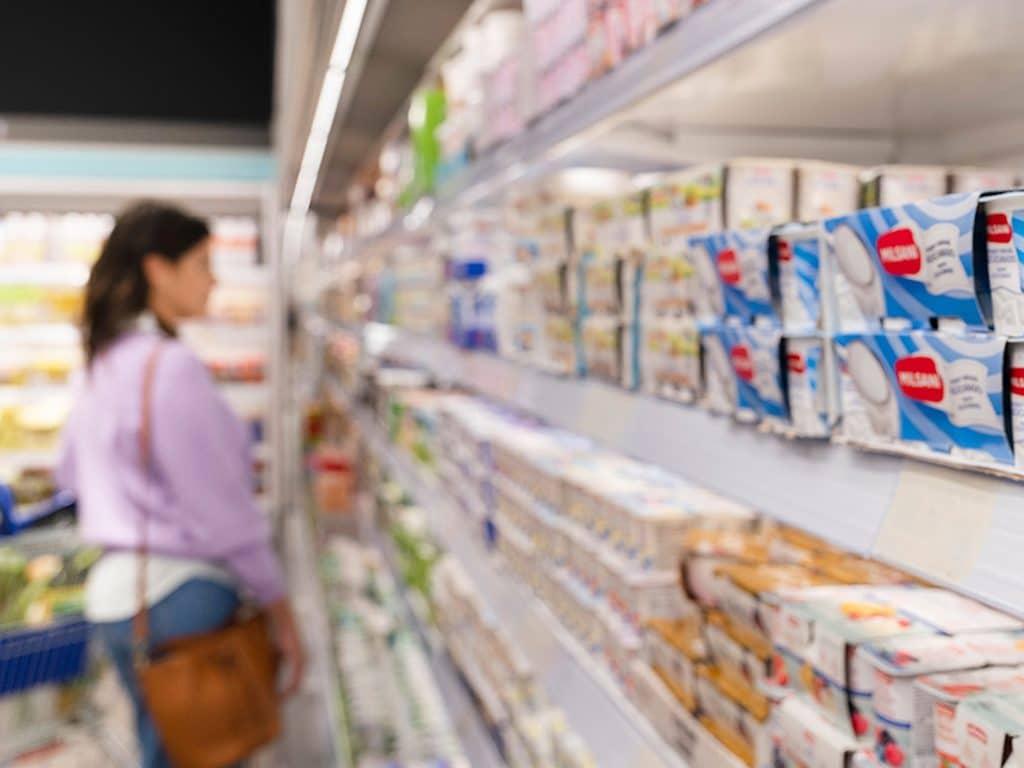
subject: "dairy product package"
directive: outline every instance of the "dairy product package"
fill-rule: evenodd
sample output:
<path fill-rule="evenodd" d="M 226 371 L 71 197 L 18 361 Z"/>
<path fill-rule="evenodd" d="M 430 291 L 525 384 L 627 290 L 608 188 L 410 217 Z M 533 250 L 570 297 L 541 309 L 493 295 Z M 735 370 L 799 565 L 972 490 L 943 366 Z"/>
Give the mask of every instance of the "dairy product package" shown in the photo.
<path fill-rule="evenodd" d="M 982 199 L 986 222 L 987 272 L 992 306 L 993 326 L 996 332 L 1009 336 L 1024 335 L 1024 254 L 1024 192 L 1011 192 Z"/>
<path fill-rule="evenodd" d="M 790 688 L 808 700 L 831 722 L 854 738 L 866 740 L 871 736 L 871 705 L 875 681 L 873 667 L 856 651 L 864 644 L 892 637 L 935 634 L 931 628 L 899 613 L 891 603 L 880 596 L 878 587 L 850 586 L 826 586 L 779 591 L 772 629 L 772 638 L 776 656 L 773 663 L 774 685 Z"/>
<path fill-rule="evenodd" d="M 648 317 L 641 320 L 640 375 L 643 389 L 652 394 L 684 402 L 693 402 L 700 390 L 700 337 L 696 321 L 692 318 L 658 317 Z"/>
<path fill-rule="evenodd" d="M 545 311 L 553 313 L 567 313 L 571 304 L 568 299 L 568 265 L 564 258 L 539 258 L 531 265 L 532 281 L 533 290 L 539 294 Z"/>
<path fill-rule="evenodd" d="M 732 415 L 738 411 L 738 388 L 730 357 L 731 344 L 723 325 L 700 326 L 701 362 L 702 366 L 703 400 L 704 406 L 713 413 L 721 415 Z"/>
<path fill-rule="evenodd" d="M 770 642 L 763 634 L 752 632 L 749 628 L 734 621 L 727 615 L 717 612 L 710 612 L 707 617 L 705 637 L 709 655 L 715 664 L 727 674 L 742 680 L 756 691 L 767 692 L 770 686 L 772 651 Z"/>
<path fill-rule="evenodd" d="M 665 741 L 677 749 L 688 762 L 694 754 L 699 732 L 699 725 L 694 717 L 676 697 L 664 680 L 647 664 L 640 660 L 634 660 L 632 664 L 631 674 L 635 682 L 633 694 L 636 705 Z"/>
<path fill-rule="evenodd" d="M 1007 345 L 1008 352 L 1007 357 L 1009 369 L 1007 376 L 1007 384 L 1009 391 L 1010 426 L 1016 465 L 1017 469 L 1024 469 L 1024 342 L 1010 341 Z"/>
<path fill-rule="evenodd" d="M 710 530 L 697 528 L 690 531 L 684 536 L 680 565 L 680 571 L 682 588 L 687 597 L 702 608 L 710 610 L 719 607 L 719 598 L 721 591 L 716 573 L 720 566 L 728 564 L 763 564 L 769 562 L 770 558 L 767 541 L 759 532 L 751 530 Z"/>
<path fill-rule="evenodd" d="M 856 166 L 831 163 L 798 161 L 796 168 L 796 212 L 795 221 L 810 222 L 852 212 L 859 208 L 860 194 L 860 176 L 862 169 Z"/>
<path fill-rule="evenodd" d="M 542 336 L 538 357 L 541 362 L 541 367 L 550 372 L 568 376 L 575 374 L 578 367 L 576 338 L 573 323 L 567 316 L 548 312 L 544 315 L 541 332 Z"/>
<path fill-rule="evenodd" d="M 655 245 L 667 245 L 685 243 L 691 236 L 720 231 L 724 228 L 724 184 L 725 168 L 719 164 L 711 164 L 659 175 L 653 179 L 649 191 L 649 204 L 651 232 Z"/>
<path fill-rule="evenodd" d="M 750 230 L 733 230 L 696 238 L 691 241 L 691 252 L 698 278 L 698 288 L 703 289 L 708 265 L 712 266 L 719 282 L 721 299 L 721 311 L 718 316 L 731 316 L 750 323 L 756 317 L 775 317 L 775 310 L 772 300 L 769 276 L 768 243 L 769 229 L 761 228 Z M 707 310 L 716 310 L 717 299 L 712 297 L 708 302 Z"/>
<path fill-rule="evenodd" d="M 705 323 L 716 323 L 726 316 L 725 294 L 719 276 L 714 254 L 708 237 L 697 237 L 690 240 L 687 247 L 688 258 L 693 271 L 693 308 L 699 320 Z"/>
<path fill-rule="evenodd" d="M 770 701 L 743 681 L 732 677 L 713 666 L 703 666 L 697 672 L 697 698 L 701 713 L 700 722 L 716 738 L 745 763 L 753 768 L 764 764 L 764 760 L 770 753 L 770 730 L 768 721 L 771 707 Z"/>
<path fill-rule="evenodd" d="M 587 314 L 618 314 L 622 311 L 623 303 L 621 280 L 621 271 L 622 261 L 620 257 L 606 250 L 587 251 L 580 256 L 578 268 L 578 290 L 577 305 Z"/>
<path fill-rule="evenodd" d="M 949 171 L 949 192 L 954 193 L 966 193 L 984 191 L 1008 190 L 1017 186 L 1017 176 L 1015 172 L 1007 169 L 989 168 L 954 167 Z"/>
<path fill-rule="evenodd" d="M 861 174 L 861 207 L 888 206 L 899 206 L 939 197 L 946 195 L 948 186 L 947 168 L 939 166 L 915 166 L 889 165 L 868 169 Z"/>
<path fill-rule="evenodd" d="M 763 419 L 775 424 L 785 424 L 788 416 L 784 394 L 783 372 L 781 362 L 781 333 L 777 328 L 734 324 L 723 324 L 705 331 L 705 335 L 718 335 L 728 359 L 736 395 L 734 416 L 741 421 L 756 422 Z M 705 366 L 705 377 L 710 374 Z M 709 387 L 712 382 L 706 378 Z"/>
<path fill-rule="evenodd" d="M 840 394 L 843 413 L 843 432 L 848 438 L 883 446 L 896 442 L 925 451 L 953 455 L 984 463 L 1013 464 L 1014 459 L 1004 422 L 1004 339 L 985 333 L 950 333 L 939 331 L 909 331 L 871 334 L 842 334 L 835 338 L 840 374 Z"/>
<path fill-rule="evenodd" d="M 797 696 L 788 696 L 772 709 L 771 723 L 773 752 L 771 764 L 774 768 L 852 768 L 854 755 L 861 749 L 860 744 L 845 731 L 836 727 L 804 699 Z"/>
<path fill-rule="evenodd" d="M 916 681 L 927 674 L 979 669 L 985 666 L 986 659 L 967 645 L 961 638 L 938 635 L 919 635 L 892 638 L 866 644 L 858 650 L 873 670 L 874 680 L 872 702 L 872 717 L 876 757 L 881 765 L 896 768 L 919 765 L 934 755 L 934 732 L 931 717 L 932 709 L 924 699 L 916 695 Z"/>
<path fill-rule="evenodd" d="M 683 247 L 656 246 L 645 260 L 643 267 L 643 279 L 640 289 L 639 312 L 643 317 L 683 317 L 690 316 L 694 313 L 696 281 L 695 271 Z"/>
<path fill-rule="evenodd" d="M 839 408 L 835 384 L 834 360 L 831 349 L 820 336 L 795 336 L 785 335 L 782 340 L 782 351 L 786 364 L 785 385 L 790 426 L 797 437 L 828 437 L 838 416 Z"/>
<path fill-rule="evenodd" d="M 949 635 L 965 635 L 967 641 L 974 633 L 1018 632 L 1024 629 L 1024 621 L 986 606 L 972 599 L 951 591 L 938 588 L 906 587 L 876 587 L 876 593 L 883 596 L 893 604 L 901 614 L 930 627 L 935 631 Z M 991 637 L 986 638 L 975 642 L 991 642 Z"/>
<path fill-rule="evenodd" d="M 987 276 L 984 268 L 975 263 L 984 255 L 974 252 L 975 228 L 981 223 L 978 194 L 961 194 L 900 206 L 866 209 L 850 215 L 829 219 L 824 222 L 836 308 L 837 330 L 848 332 L 878 328 L 885 319 L 926 328 L 934 319 L 952 319 L 974 329 L 986 329 L 987 323 L 979 296 L 987 301 Z"/>
<path fill-rule="evenodd" d="M 590 378 L 597 378 L 618 385 L 622 383 L 624 373 L 621 343 L 622 337 L 622 324 L 618 317 L 606 315 L 592 315 L 583 319 L 581 324 L 582 374 Z"/>
<path fill-rule="evenodd" d="M 813 333 L 822 327 L 822 313 L 820 231 L 819 225 L 788 225 L 777 229 L 770 235 L 768 245 L 770 272 L 774 293 L 778 299 L 777 313 L 785 330 L 791 333 Z"/>
<path fill-rule="evenodd" d="M 696 681 L 698 668 L 707 661 L 707 653 L 698 622 L 691 620 L 671 621 L 663 620 L 652 620 L 648 624 L 645 640 L 647 661 L 661 677 L 688 711 L 696 711 Z"/>
<path fill-rule="evenodd" d="M 725 165 L 725 226 L 730 229 L 745 229 L 767 227 L 795 220 L 794 204 L 795 162 L 790 160 L 756 159 L 733 159 Z"/>
<path fill-rule="evenodd" d="M 916 680 L 914 699 L 915 712 L 914 729 L 931 729 L 933 737 L 930 754 L 938 757 L 940 768 L 955 768 L 963 765 L 956 729 L 957 710 L 962 702 L 971 697 L 988 694 L 1024 693 L 1024 667 L 989 667 L 981 669 L 927 675 Z"/>
<path fill-rule="evenodd" d="M 1021 758 L 1024 751 L 1024 694 L 1007 693 L 975 696 L 963 701 L 957 709 L 954 726 L 958 748 L 958 766 L 985 768 L 1017 768 L 1022 765 Z"/>

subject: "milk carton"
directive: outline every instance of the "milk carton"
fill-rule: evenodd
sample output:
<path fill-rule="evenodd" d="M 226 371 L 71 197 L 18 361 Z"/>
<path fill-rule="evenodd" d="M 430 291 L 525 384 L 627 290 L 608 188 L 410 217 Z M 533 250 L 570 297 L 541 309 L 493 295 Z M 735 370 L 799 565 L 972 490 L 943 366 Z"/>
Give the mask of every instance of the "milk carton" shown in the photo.
<path fill-rule="evenodd" d="M 844 434 L 849 438 L 882 446 L 896 442 L 930 452 L 953 455 L 982 463 L 1012 465 L 1014 460 L 1003 417 L 1004 387 L 1003 379 L 1005 340 L 986 333 L 951 333 L 924 330 L 867 334 L 843 334 L 834 338 L 839 362 Z"/>
<path fill-rule="evenodd" d="M 855 331 L 881 327 L 883 320 L 895 320 L 912 326 L 925 327 L 937 318 L 952 319 L 974 329 L 988 328 L 978 296 L 988 292 L 984 285 L 976 286 L 976 280 L 985 281 L 984 269 L 975 263 L 982 257 L 974 249 L 976 227 L 981 225 L 978 194 L 962 194 L 892 207 L 866 209 L 850 215 L 824 221 L 835 297 L 838 330 Z"/>

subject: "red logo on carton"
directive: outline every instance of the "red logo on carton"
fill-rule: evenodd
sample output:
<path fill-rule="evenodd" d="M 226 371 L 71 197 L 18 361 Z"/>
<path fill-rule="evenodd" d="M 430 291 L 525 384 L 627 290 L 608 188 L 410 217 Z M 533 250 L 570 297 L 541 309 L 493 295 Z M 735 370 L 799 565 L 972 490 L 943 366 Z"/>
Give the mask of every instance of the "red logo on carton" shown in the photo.
<path fill-rule="evenodd" d="M 733 285 L 740 283 L 741 279 L 741 272 L 737 255 L 735 250 L 731 249 L 726 249 L 719 252 L 717 258 L 717 265 L 719 273 L 722 279 L 726 284 Z"/>
<path fill-rule="evenodd" d="M 805 372 L 806 368 L 806 361 L 803 355 L 798 352 L 787 352 L 787 363 L 789 371 L 794 373 L 801 374 Z"/>
<path fill-rule="evenodd" d="M 967 723 L 967 733 L 969 737 L 984 744 L 987 744 L 988 738 L 986 731 L 981 727 L 972 723 Z"/>
<path fill-rule="evenodd" d="M 753 361 L 748 348 L 744 345 L 736 345 L 731 350 L 730 354 L 732 363 L 737 376 L 741 379 L 748 382 L 753 380 L 755 375 Z"/>
<path fill-rule="evenodd" d="M 1013 232 L 1010 221 L 1005 213 L 996 213 L 987 215 L 987 239 L 989 243 L 1006 244 L 1012 242 Z"/>
<path fill-rule="evenodd" d="M 1010 374 L 1010 381 L 1012 394 L 1024 396 L 1024 368 L 1016 367 L 1011 369 Z"/>
<path fill-rule="evenodd" d="M 944 382 L 933 359 L 926 356 L 910 356 L 896 360 L 895 369 L 898 385 L 905 395 L 912 399 L 936 404 L 944 399 Z"/>
<path fill-rule="evenodd" d="M 922 265 L 922 258 L 921 253 L 914 239 L 914 231 L 908 227 L 892 230 L 878 237 L 876 245 L 877 252 L 883 268 L 890 274 L 898 276 L 913 275 L 920 272 Z"/>
<path fill-rule="evenodd" d="M 792 248 L 789 242 L 782 240 L 778 240 L 777 247 L 778 259 L 782 262 L 788 262 L 792 260 Z"/>

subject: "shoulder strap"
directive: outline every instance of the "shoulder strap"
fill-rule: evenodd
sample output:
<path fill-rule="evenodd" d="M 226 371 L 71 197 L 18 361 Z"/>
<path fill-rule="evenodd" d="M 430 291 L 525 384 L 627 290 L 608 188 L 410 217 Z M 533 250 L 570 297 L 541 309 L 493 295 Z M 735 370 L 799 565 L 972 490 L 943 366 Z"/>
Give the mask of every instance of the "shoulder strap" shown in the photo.
<path fill-rule="evenodd" d="M 132 623 L 135 658 L 137 664 L 144 662 L 148 656 L 149 618 L 146 596 L 147 590 L 148 558 L 148 519 L 145 513 L 139 515 L 139 536 L 137 548 L 137 588 L 138 608 Z M 154 380 L 157 363 L 163 347 L 163 342 L 158 340 L 148 357 L 143 371 L 141 397 L 141 417 L 139 435 L 139 456 L 145 474 L 149 475 L 153 472 L 152 419 L 152 407 Z"/>

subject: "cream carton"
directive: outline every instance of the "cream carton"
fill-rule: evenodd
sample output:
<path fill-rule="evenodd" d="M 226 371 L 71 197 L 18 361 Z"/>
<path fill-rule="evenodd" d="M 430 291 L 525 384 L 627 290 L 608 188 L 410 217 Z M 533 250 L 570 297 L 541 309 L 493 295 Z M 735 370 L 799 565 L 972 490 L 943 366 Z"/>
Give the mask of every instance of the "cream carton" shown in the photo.
<path fill-rule="evenodd" d="M 869 643 L 860 648 L 859 654 L 873 669 L 872 721 L 874 728 L 874 749 L 880 765 L 896 767 L 926 765 L 933 756 L 934 740 L 931 706 L 917 695 L 916 681 L 928 674 L 976 669 L 986 666 L 986 659 L 959 638 L 939 635 L 910 635 Z"/>
<path fill-rule="evenodd" d="M 928 754 L 938 758 L 940 768 L 957 768 L 963 765 L 956 726 L 957 708 L 968 698 L 990 693 L 1024 693 L 1024 667 L 996 667 L 973 670 L 927 675 L 917 680 L 914 699 L 915 709 L 914 729 L 923 731 L 930 728 L 933 734 L 933 751 Z"/>
<path fill-rule="evenodd" d="M 773 708 L 771 722 L 772 740 L 772 760 L 770 764 L 775 768 L 852 768 L 854 756 L 862 749 L 860 744 L 845 731 L 836 727 L 803 698 L 790 695 Z"/>

